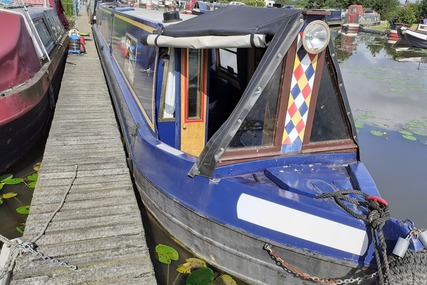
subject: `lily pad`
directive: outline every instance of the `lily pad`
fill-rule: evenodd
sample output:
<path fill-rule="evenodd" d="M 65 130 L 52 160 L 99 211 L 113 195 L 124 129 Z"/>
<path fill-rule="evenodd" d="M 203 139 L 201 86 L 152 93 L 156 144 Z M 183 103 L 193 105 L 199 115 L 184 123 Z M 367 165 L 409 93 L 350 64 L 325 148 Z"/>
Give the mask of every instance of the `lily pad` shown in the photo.
<path fill-rule="evenodd" d="M 21 178 L 11 178 L 3 181 L 4 184 L 13 185 L 19 184 L 23 182 L 24 180 Z"/>
<path fill-rule="evenodd" d="M 155 247 L 155 251 L 157 254 L 157 258 L 161 263 L 166 264 L 171 264 L 171 262 L 172 260 L 177 261 L 179 258 L 179 253 L 172 247 L 163 244 L 159 244 Z"/>
<path fill-rule="evenodd" d="M 38 181 L 33 181 L 29 183 L 27 183 L 27 186 L 31 189 L 35 189 L 37 182 Z"/>
<path fill-rule="evenodd" d="M 38 177 L 38 173 L 34 173 L 32 174 L 27 176 L 26 178 L 31 181 L 37 181 Z"/>
<path fill-rule="evenodd" d="M 224 274 L 222 275 L 221 275 L 214 280 L 213 285 L 237 285 L 237 283 L 230 275 Z"/>
<path fill-rule="evenodd" d="M 355 127 L 359 129 L 363 128 L 364 127 L 364 123 L 357 121 L 355 123 Z"/>
<path fill-rule="evenodd" d="M 40 162 L 38 163 L 36 163 L 33 167 L 33 169 L 37 172 L 39 172 L 41 164 Z"/>
<path fill-rule="evenodd" d="M 25 227 L 25 223 L 23 223 L 19 224 L 16 228 L 16 229 L 20 234 L 24 234 Z"/>
<path fill-rule="evenodd" d="M 412 135 L 412 133 L 408 131 L 404 130 L 400 130 L 399 133 L 403 135 L 413 136 Z"/>
<path fill-rule="evenodd" d="M 408 140 L 415 141 L 418 139 L 412 135 L 402 135 L 402 137 Z"/>
<path fill-rule="evenodd" d="M 185 263 L 181 264 L 177 269 L 178 272 L 184 274 L 189 274 L 195 269 L 204 268 L 202 267 L 207 267 L 205 261 L 201 259 L 195 258 L 188 258 Z"/>
<path fill-rule="evenodd" d="M 417 130 L 413 131 L 413 133 L 420 136 L 427 137 L 427 133 L 420 131 L 415 131 Z"/>
<path fill-rule="evenodd" d="M 214 273 L 212 269 L 208 268 L 201 268 L 194 271 L 187 277 L 186 281 L 186 285 L 211 285 L 214 279 Z"/>
<path fill-rule="evenodd" d="M 375 136 L 379 136 L 377 137 L 385 135 L 387 133 L 380 131 L 376 130 L 372 130 L 370 133 Z"/>
<path fill-rule="evenodd" d="M 24 206 L 23 206 L 16 208 L 16 212 L 20 213 L 18 214 L 28 215 L 30 210 L 30 206 L 28 205 Z"/>
<path fill-rule="evenodd" d="M 4 182 L 2 181 L 7 180 L 13 178 L 13 175 L 11 174 L 3 174 L 5 175 L 1 175 L 0 178 L 0 182 Z"/>
<path fill-rule="evenodd" d="M 5 199 L 9 199 L 17 196 L 18 195 L 17 193 L 9 192 L 7 193 L 6 193 L 2 195 L 1 194 L 1 198 Z"/>

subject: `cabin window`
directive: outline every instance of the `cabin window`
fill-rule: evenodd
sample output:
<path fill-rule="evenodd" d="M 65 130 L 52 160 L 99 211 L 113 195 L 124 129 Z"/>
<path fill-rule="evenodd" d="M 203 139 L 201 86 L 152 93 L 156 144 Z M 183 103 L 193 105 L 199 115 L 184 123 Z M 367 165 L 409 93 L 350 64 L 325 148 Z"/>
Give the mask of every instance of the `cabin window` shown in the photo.
<path fill-rule="evenodd" d="M 164 48 L 160 50 L 160 65 L 162 65 L 164 70 L 164 75 L 163 82 L 165 82 L 162 89 L 161 106 L 160 114 L 161 114 L 160 121 L 175 120 L 176 88 L 175 60 L 175 50 Z"/>
<path fill-rule="evenodd" d="M 125 49 L 124 54 L 125 58 L 124 65 L 124 71 L 127 77 L 131 84 L 134 84 L 136 62 L 137 50 L 138 47 L 136 39 L 135 39 L 128 34 L 127 33 L 125 40 Z"/>
<path fill-rule="evenodd" d="M 188 49 L 188 72 L 187 76 L 188 80 L 188 90 L 187 103 L 187 119 L 201 119 L 201 79 L 199 75 L 201 74 L 201 66 L 200 57 L 201 51 L 193 49 Z"/>
<path fill-rule="evenodd" d="M 255 105 L 243 122 L 238 131 L 230 143 L 227 149 L 232 149 L 248 147 L 261 147 L 274 146 L 275 142 L 275 132 L 276 128 L 277 112 L 279 104 L 280 90 L 282 74 L 283 62 L 277 68 L 269 82 L 264 89 Z"/>
<path fill-rule="evenodd" d="M 310 138 L 310 142 L 322 142 L 326 141 L 347 139 L 351 138 L 349 130 L 342 110 L 344 110 L 343 105 L 338 94 L 329 66 L 331 64 L 324 64 L 317 101 Z"/>
<path fill-rule="evenodd" d="M 237 49 L 235 48 L 229 48 L 227 49 L 219 49 L 219 58 L 218 63 L 219 67 L 226 70 L 231 74 L 235 76 L 237 76 L 238 72 L 237 65 Z"/>
<path fill-rule="evenodd" d="M 39 19 L 33 22 L 43 44 L 49 53 L 53 46 L 52 37 L 48 29 L 46 24 L 43 19 Z"/>

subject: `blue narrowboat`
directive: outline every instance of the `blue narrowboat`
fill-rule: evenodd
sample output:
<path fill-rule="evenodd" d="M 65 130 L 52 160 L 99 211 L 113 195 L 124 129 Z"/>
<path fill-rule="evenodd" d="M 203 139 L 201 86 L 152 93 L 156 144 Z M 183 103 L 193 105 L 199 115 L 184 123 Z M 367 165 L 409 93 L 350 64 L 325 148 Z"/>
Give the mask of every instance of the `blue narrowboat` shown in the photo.
<path fill-rule="evenodd" d="M 427 233 L 415 227 L 409 220 L 401 221 L 389 217 L 389 205 L 382 198 L 368 171 L 359 158 L 359 149 L 354 124 L 326 19 L 328 12 L 292 9 L 272 9 L 230 5 L 199 16 L 124 7 L 106 3 L 98 8 L 93 32 L 121 129 L 131 171 L 144 206 L 166 231 L 194 254 L 216 267 L 250 284 L 378 284 L 407 284 L 408 279 L 393 283 L 399 268 L 411 268 L 405 260 L 415 254 L 422 256 Z"/>

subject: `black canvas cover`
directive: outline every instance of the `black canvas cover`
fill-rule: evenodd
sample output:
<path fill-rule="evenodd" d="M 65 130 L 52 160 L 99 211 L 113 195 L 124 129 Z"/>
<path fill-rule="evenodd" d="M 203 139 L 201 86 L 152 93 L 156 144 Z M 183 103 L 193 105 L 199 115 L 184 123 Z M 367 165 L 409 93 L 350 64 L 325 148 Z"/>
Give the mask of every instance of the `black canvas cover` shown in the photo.
<path fill-rule="evenodd" d="M 274 35 L 282 24 L 287 21 L 290 27 L 293 22 L 297 20 L 302 12 L 302 10 L 296 9 L 264 8 L 234 5 L 229 5 L 176 24 L 164 27 L 163 35 L 173 37 L 186 37 L 207 36 L 211 35 L 218 36 L 248 35 L 257 34 Z"/>

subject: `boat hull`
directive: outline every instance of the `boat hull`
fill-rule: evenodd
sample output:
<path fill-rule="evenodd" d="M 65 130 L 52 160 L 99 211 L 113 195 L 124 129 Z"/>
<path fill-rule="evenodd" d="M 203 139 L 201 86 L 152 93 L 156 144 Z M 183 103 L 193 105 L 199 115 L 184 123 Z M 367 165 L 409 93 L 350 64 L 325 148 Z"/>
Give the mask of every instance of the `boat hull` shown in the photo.
<path fill-rule="evenodd" d="M 270 257 L 264 246 L 271 241 L 261 239 L 228 226 L 214 221 L 184 206 L 164 193 L 151 183 L 142 173 L 135 171 L 136 184 L 144 206 L 169 235 L 175 239 L 185 248 L 213 266 L 230 274 L 250 284 L 267 284 L 271 285 L 288 284 L 305 284 L 309 278 L 301 276 L 296 276 L 291 272 L 277 265 Z M 341 280 L 368 277 L 372 272 L 363 268 L 357 268 L 352 264 L 330 258 L 326 258 L 314 253 L 276 244 L 272 244 L 272 248 L 290 265 L 298 268 L 299 272 L 322 278 Z M 375 279 L 368 278 L 359 284 L 369 285 L 375 284 Z"/>
<path fill-rule="evenodd" d="M 66 49 L 68 45 L 68 37 L 64 35 L 61 42 L 53 53 L 51 61 L 42 66 L 32 79 L 17 87 L 9 90 L 0 99 L 1 108 L 13 109 L 15 114 L 12 118 L 5 118 L 0 126 L 0 142 L 2 146 L 0 150 L 0 173 L 5 171 L 18 161 L 26 156 L 31 149 L 46 132 L 53 114 L 55 105 L 61 82 L 67 56 Z"/>
<path fill-rule="evenodd" d="M 421 48 L 427 48 L 427 33 L 422 33 L 415 31 L 410 30 L 406 30 L 404 33 L 406 41 L 410 43 L 412 45 Z"/>

